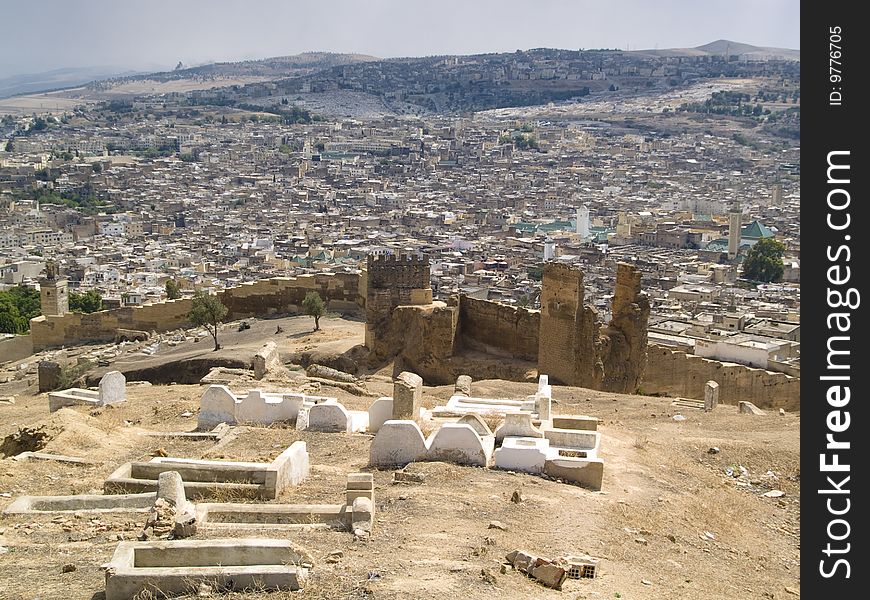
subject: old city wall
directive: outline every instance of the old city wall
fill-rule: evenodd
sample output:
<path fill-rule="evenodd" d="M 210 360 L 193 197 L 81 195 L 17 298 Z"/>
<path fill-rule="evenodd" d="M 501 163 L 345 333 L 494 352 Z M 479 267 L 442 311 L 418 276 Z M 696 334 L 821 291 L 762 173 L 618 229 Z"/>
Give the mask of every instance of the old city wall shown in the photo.
<path fill-rule="evenodd" d="M 484 352 L 490 355 L 537 362 L 539 346 L 540 311 L 514 307 L 490 301 L 476 299 L 461 295 L 459 303 L 459 344 L 462 348 Z"/>
<path fill-rule="evenodd" d="M 541 303 L 538 362 L 540 372 L 548 374 L 552 382 L 597 389 L 601 388 L 603 377 L 603 366 L 601 356 L 600 326 L 595 308 L 584 304 L 583 272 L 558 263 L 548 263 L 544 270 Z"/>
<path fill-rule="evenodd" d="M 713 380 L 720 384 L 719 402 L 735 405 L 742 400 L 749 400 L 761 408 L 772 409 L 783 408 L 788 411 L 800 411 L 800 379 L 779 373 L 732 363 L 724 363 L 672 350 L 664 346 L 649 345 L 647 355 L 647 365 L 640 386 L 643 393 L 648 394 L 658 393 L 697 399 L 704 399 L 704 385 L 706 381 Z"/>
<path fill-rule="evenodd" d="M 635 393 L 638 387 L 647 364 L 648 324 L 650 309 L 649 299 L 641 290 L 641 272 L 634 266 L 621 262 L 617 267 L 615 293 L 612 304 L 612 319 L 602 331 L 602 359 L 604 367 L 603 390 L 624 393 Z"/>
<path fill-rule="evenodd" d="M 181 299 L 86 314 L 72 313 L 61 316 L 42 316 L 31 320 L 31 336 L 35 350 L 51 347 L 114 339 L 117 328 L 159 332 L 188 326 L 187 315 L 191 308 L 191 299 Z M 341 312 L 362 312 L 363 301 L 359 293 L 359 276 L 355 274 L 328 274 L 304 275 L 294 278 L 281 277 L 261 280 L 225 290 L 218 294 L 221 300 L 229 308 L 228 320 L 297 312 L 306 292 L 316 291 L 328 301 L 328 309 Z"/>

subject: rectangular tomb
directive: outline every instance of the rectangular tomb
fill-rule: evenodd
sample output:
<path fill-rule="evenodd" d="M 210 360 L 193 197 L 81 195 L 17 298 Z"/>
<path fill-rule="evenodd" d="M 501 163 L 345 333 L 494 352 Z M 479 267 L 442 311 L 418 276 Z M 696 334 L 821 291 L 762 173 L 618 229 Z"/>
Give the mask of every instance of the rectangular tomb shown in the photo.
<path fill-rule="evenodd" d="M 126 463 L 113 472 L 103 485 L 106 494 L 156 491 L 159 474 L 166 471 L 177 471 L 182 477 L 186 494 L 190 497 L 205 497 L 212 496 L 221 491 L 235 493 L 241 496 L 275 499 L 285 487 L 298 485 L 308 476 L 309 460 L 305 441 L 296 441 L 271 463 L 236 462 L 157 457 L 147 462 L 136 462 Z"/>
<path fill-rule="evenodd" d="M 249 589 L 297 591 L 304 586 L 308 571 L 306 565 L 310 559 L 306 552 L 290 541 L 262 539 L 228 539 L 224 540 L 176 540 L 169 542 L 119 542 L 111 562 L 103 566 L 106 579 L 106 600 L 125 600 L 149 593 L 160 595 L 175 595 L 194 592 L 204 583 L 219 589 L 238 591 Z"/>

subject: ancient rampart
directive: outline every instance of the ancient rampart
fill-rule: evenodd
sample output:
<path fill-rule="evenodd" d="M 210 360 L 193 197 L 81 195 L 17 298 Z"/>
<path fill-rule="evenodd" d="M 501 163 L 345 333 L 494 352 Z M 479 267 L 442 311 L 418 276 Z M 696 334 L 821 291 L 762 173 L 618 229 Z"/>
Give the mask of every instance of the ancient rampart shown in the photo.
<path fill-rule="evenodd" d="M 227 320 L 300 312 L 300 304 L 308 291 L 316 291 L 327 301 L 329 310 L 341 312 L 362 312 L 364 303 L 359 290 L 359 275 L 351 273 L 335 273 L 265 279 L 221 291 L 217 294 L 229 310 Z M 117 328 L 159 332 L 188 326 L 187 315 L 191 308 L 191 299 L 180 299 L 85 314 L 71 313 L 61 316 L 41 316 L 31 320 L 31 336 L 35 350 L 51 347 L 114 339 Z"/>

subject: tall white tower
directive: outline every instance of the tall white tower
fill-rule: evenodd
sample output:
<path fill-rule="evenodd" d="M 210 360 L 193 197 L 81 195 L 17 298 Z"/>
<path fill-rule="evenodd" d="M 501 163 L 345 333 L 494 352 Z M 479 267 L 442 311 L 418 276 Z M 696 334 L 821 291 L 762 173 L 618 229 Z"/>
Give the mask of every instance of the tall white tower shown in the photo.
<path fill-rule="evenodd" d="M 729 219 L 728 252 L 728 259 L 733 260 L 737 255 L 739 248 L 741 237 L 741 212 L 739 204 L 735 204 L 728 213 Z"/>
<path fill-rule="evenodd" d="M 589 208 L 584 204 L 577 208 L 576 215 L 576 233 L 583 239 L 590 237 L 589 218 Z"/>
<path fill-rule="evenodd" d="M 555 249 L 556 245 L 554 241 L 548 238 L 544 241 L 544 261 L 552 260 L 555 256 Z"/>

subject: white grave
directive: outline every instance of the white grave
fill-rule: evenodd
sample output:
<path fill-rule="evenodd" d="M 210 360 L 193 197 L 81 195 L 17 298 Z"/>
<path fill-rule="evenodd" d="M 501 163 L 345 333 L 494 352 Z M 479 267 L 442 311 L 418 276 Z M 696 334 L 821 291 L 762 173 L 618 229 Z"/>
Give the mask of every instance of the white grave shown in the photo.
<path fill-rule="evenodd" d="M 100 380 L 98 390 L 93 390 L 74 388 L 49 393 L 49 411 L 53 412 L 63 407 L 77 405 L 100 406 L 117 404 L 125 401 L 125 389 L 126 380 L 123 374 L 117 371 L 112 371 L 105 374 Z"/>

